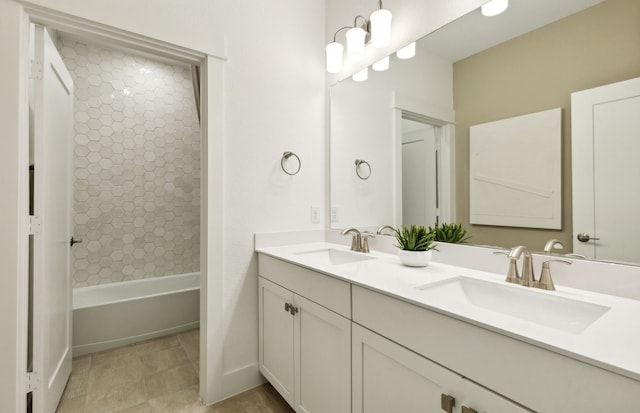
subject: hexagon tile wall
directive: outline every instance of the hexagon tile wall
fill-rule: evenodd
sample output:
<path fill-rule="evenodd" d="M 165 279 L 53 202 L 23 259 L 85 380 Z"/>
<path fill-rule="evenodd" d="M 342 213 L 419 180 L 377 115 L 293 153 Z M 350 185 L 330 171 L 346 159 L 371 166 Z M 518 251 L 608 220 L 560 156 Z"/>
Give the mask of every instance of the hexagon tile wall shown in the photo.
<path fill-rule="evenodd" d="M 123 52 L 83 43 L 69 38 L 61 38 L 59 44 L 61 55 L 74 80 L 75 112 L 73 235 L 84 242 L 73 247 L 72 266 L 73 286 L 77 287 L 199 271 L 200 155 L 200 134 L 189 67 L 161 62 Z"/>

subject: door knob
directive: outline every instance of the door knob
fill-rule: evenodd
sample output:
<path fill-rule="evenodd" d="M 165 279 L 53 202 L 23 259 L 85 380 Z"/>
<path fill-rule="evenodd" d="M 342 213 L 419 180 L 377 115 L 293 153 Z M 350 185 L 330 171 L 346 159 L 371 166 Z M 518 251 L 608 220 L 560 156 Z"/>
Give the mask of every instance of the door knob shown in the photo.
<path fill-rule="evenodd" d="M 578 233 L 577 236 L 578 241 L 583 242 L 587 242 L 591 240 L 599 240 L 599 238 L 592 237 L 588 234 L 584 233 Z"/>

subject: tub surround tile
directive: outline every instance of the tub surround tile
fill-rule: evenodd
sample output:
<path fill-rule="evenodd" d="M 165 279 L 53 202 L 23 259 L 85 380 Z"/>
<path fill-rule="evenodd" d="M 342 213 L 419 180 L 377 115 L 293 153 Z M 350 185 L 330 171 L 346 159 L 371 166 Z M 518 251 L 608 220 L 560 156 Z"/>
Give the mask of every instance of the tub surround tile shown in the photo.
<path fill-rule="evenodd" d="M 73 182 L 74 188 L 73 211 L 74 236 L 85 241 L 72 249 L 72 280 L 75 287 L 194 272 L 199 271 L 200 151 L 200 129 L 195 104 L 189 65 L 155 60 L 62 36 L 58 45 L 62 57 L 74 81 L 74 109 Z"/>

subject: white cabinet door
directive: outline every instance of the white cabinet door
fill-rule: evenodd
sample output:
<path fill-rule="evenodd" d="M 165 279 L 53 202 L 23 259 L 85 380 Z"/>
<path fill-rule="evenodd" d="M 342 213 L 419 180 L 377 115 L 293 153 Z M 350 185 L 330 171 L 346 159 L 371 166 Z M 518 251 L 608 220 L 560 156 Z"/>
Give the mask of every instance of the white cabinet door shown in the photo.
<path fill-rule="evenodd" d="M 456 413 L 522 413 L 531 411 L 512 402 L 409 350 L 379 335 L 352 322 L 353 392 L 353 413 L 387 413 L 392 412 L 413 413 L 439 413 L 445 411 Z M 450 409 L 444 409 L 443 399 L 450 399 L 452 405 Z"/>
<path fill-rule="evenodd" d="M 442 412 L 441 403 L 443 395 L 452 397 L 464 387 L 461 377 L 418 355 L 356 324 L 352 324 L 353 390 L 353 413 L 387 413 L 391 412 L 416 413 Z"/>
<path fill-rule="evenodd" d="M 265 377 L 292 407 L 299 413 L 349 413 L 351 409 L 351 321 L 344 317 L 262 277 L 259 277 L 259 369 Z"/>
<path fill-rule="evenodd" d="M 296 411 L 302 413 L 349 413 L 351 409 L 351 321 L 301 296 L 295 295 L 294 303 L 297 310 L 295 325 L 295 359 L 297 363 L 296 372 L 296 382 L 295 403 Z"/>
<path fill-rule="evenodd" d="M 284 306 L 293 303 L 293 293 L 288 290 L 260 277 L 259 282 L 259 370 L 291 406 L 294 402 L 294 319 L 291 313 Z"/>

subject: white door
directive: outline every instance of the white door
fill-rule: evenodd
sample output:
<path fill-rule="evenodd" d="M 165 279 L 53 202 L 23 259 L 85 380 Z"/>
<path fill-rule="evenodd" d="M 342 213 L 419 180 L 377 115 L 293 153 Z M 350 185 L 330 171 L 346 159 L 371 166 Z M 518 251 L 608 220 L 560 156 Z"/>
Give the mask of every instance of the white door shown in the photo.
<path fill-rule="evenodd" d="M 402 145 L 402 224 L 408 226 L 413 224 L 418 225 L 433 226 L 437 219 L 437 192 L 436 133 L 437 127 L 403 118 Z"/>
<path fill-rule="evenodd" d="M 295 403 L 296 411 L 300 413 L 351 413 L 351 321 L 303 297 L 295 295 L 294 304 L 297 309 L 295 323 L 295 339 L 296 380 Z"/>
<path fill-rule="evenodd" d="M 34 120 L 34 215 L 40 218 L 41 230 L 34 235 L 33 266 L 34 275 L 33 288 L 33 369 L 39 380 L 39 385 L 33 393 L 34 413 L 51 413 L 55 411 L 71 371 L 72 348 L 71 317 L 70 245 L 71 155 L 71 144 L 73 137 L 73 83 L 50 37 L 43 27 L 35 26 L 35 38 L 34 75 L 35 79 Z"/>
<path fill-rule="evenodd" d="M 574 252 L 594 259 L 625 262 L 640 262 L 640 250 L 637 246 L 637 231 L 640 227 L 640 190 L 638 183 L 640 172 L 640 77 L 572 94 L 572 159 L 573 203 L 573 242 Z"/>

